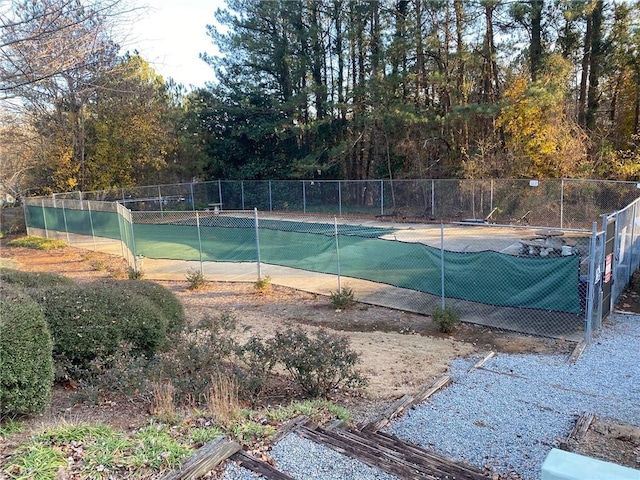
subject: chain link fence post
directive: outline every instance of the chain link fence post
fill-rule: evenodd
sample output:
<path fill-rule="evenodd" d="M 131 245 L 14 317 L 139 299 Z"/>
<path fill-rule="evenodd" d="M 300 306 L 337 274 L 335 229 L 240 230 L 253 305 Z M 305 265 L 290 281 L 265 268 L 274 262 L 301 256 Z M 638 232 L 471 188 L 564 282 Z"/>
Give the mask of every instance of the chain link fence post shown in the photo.
<path fill-rule="evenodd" d="M 198 247 L 199 255 L 200 267 L 200 271 L 201 275 L 204 275 L 203 262 L 202 242 L 201 238 L 200 217 L 198 212 L 195 212 L 196 218 L 196 223 L 198 239 Z"/>
<path fill-rule="evenodd" d="M 89 216 L 90 225 L 94 250 L 94 252 L 97 251 L 96 239 L 94 227 L 93 218 L 91 207 L 91 202 L 87 200 L 87 208 Z"/>
<path fill-rule="evenodd" d="M 63 198 L 62 203 L 62 211 L 64 224 L 66 237 L 68 246 L 69 245 L 71 245 L 69 233 L 68 228 L 66 212 L 65 205 L 65 201 Z"/>
<path fill-rule="evenodd" d="M 43 215 L 43 220 L 45 231 L 45 236 L 48 240 L 49 236 L 47 224 L 46 214 L 44 202 L 44 199 L 42 199 L 41 202 L 42 211 Z"/>
<path fill-rule="evenodd" d="M 342 294 L 341 283 L 340 259 L 339 243 L 338 228 L 337 223 L 337 219 L 338 218 L 334 217 L 334 227 L 335 245 L 336 249 L 337 267 L 338 294 Z"/>
<path fill-rule="evenodd" d="M 302 196 L 303 214 L 307 215 L 306 214 L 306 184 L 304 180 L 301 181 L 302 185 Z"/>
<path fill-rule="evenodd" d="M 585 323 L 585 332 L 584 339 L 585 343 L 590 343 L 592 334 L 593 310 L 595 295 L 595 288 L 597 280 L 596 277 L 596 249 L 597 227 L 597 222 L 593 222 L 590 243 L 590 258 L 589 275 L 587 297 L 587 305 Z"/>
<path fill-rule="evenodd" d="M 256 252 L 257 268 L 257 272 L 258 280 L 262 279 L 261 274 L 261 262 L 260 253 L 259 230 L 259 226 L 258 211 L 257 207 L 254 207 L 254 218 L 255 234 Z"/>
<path fill-rule="evenodd" d="M 440 228 L 440 260 L 441 282 L 441 308 L 444 310 L 446 306 L 445 293 L 445 264 L 444 233 L 444 225 L 441 221 Z"/>

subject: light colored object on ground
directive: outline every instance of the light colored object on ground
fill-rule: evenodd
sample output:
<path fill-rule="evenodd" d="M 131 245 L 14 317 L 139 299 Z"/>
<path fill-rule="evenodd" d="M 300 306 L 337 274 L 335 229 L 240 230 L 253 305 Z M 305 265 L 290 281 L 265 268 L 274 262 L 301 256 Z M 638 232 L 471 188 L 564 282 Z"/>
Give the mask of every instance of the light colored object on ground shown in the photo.
<path fill-rule="evenodd" d="M 640 470 L 638 470 L 585 456 L 557 449 L 552 449 L 546 458 L 542 466 L 541 480 L 582 480 L 586 479 L 593 480 L 640 480 Z"/>

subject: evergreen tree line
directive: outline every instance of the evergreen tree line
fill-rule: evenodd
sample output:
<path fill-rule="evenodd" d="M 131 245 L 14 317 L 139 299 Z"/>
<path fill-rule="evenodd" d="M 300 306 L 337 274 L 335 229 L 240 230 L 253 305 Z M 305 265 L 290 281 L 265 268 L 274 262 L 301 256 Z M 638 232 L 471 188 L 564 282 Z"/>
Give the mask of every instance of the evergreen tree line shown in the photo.
<path fill-rule="evenodd" d="M 136 53 L 120 55 L 112 39 L 104 34 L 100 48 L 72 69 L 20 85 L 6 71 L 0 72 L 0 91 L 26 99 L 29 127 L 20 132 L 31 140 L 17 145 L 39 165 L 28 179 L 41 190 L 87 190 L 130 185 L 218 179 L 520 178 L 579 177 L 637 180 L 640 174 L 640 2 L 593 0 L 267 0 L 228 0 L 211 21 L 208 32 L 219 55 L 201 54 L 212 67 L 212 80 L 206 87 L 190 91 L 160 77 Z M 62 0 L 43 0 L 41 5 L 14 0 L 22 9 L 22 36 L 34 9 L 65 4 L 66 14 L 77 19 L 78 11 Z M 3 22 L 3 50 L 13 49 L 20 28 L 9 31 Z"/>

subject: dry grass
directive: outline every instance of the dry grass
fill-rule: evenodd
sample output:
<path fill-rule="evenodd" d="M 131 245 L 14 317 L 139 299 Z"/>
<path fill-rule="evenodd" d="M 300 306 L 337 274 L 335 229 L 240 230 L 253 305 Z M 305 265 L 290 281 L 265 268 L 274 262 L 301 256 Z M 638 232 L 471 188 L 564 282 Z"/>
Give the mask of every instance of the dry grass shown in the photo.
<path fill-rule="evenodd" d="M 240 405 L 238 397 L 238 385 L 235 379 L 223 372 L 219 372 L 212 377 L 212 382 L 208 392 L 206 394 L 206 404 L 208 413 L 214 418 L 218 424 L 224 427 L 230 426 L 240 416 Z"/>
<path fill-rule="evenodd" d="M 166 423 L 175 423 L 178 417 L 178 416 L 175 404 L 175 389 L 171 381 L 166 381 L 162 383 L 153 382 L 152 387 L 153 390 L 152 411 L 155 417 L 160 421 Z"/>

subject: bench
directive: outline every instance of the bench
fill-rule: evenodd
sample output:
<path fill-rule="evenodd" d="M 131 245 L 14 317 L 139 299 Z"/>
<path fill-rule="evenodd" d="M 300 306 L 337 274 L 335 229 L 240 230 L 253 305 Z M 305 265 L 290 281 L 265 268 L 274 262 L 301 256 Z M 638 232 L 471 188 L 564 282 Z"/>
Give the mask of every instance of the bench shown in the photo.
<path fill-rule="evenodd" d="M 222 203 L 209 203 L 208 205 L 208 209 L 213 209 L 214 213 L 218 213 L 222 208 Z"/>
<path fill-rule="evenodd" d="M 640 470 L 634 469 L 573 453 L 557 449 L 552 449 L 546 458 L 542 466 L 541 480 L 636 480 L 640 479 Z"/>

